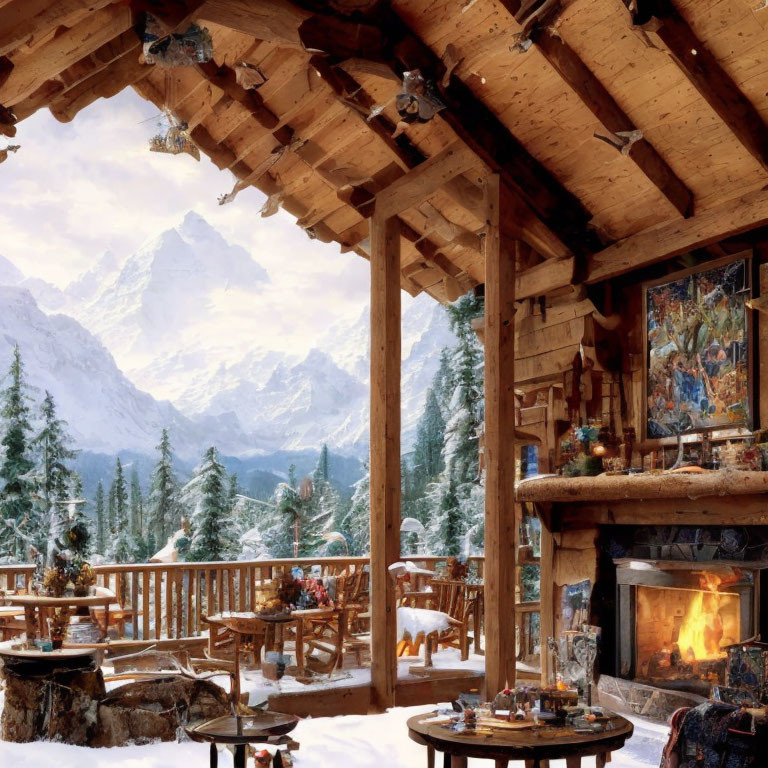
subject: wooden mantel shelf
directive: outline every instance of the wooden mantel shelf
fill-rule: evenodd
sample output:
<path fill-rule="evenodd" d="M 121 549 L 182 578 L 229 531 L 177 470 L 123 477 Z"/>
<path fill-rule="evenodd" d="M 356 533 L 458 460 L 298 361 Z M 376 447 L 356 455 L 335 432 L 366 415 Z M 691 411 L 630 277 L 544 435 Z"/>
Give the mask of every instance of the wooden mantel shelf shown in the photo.
<path fill-rule="evenodd" d="M 646 473 L 631 475 L 600 475 L 592 477 L 544 477 L 524 481 L 518 484 L 515 495 L 519 502 L 579 502 L 636 500 L 687 499 L 768 493 L 768 472 L 723 469 L 699 474 L 671 473 L 656 474 Z"/>

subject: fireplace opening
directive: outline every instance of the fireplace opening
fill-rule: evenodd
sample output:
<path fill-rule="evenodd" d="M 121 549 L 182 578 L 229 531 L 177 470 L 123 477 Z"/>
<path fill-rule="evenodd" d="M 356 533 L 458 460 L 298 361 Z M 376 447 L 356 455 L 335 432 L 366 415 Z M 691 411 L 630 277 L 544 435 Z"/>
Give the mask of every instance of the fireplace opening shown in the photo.
<path fill-rule="evenodd" d="M 712 685 L 726 685 L 727 646 L 747 641 L 757 633 L 758 570 L 714 563 L 682 563 L 670 561 L 644 561 L 628 558 L 614 560 L 616 579 L 616 663 L 618 676 L 663 688 L 709 695 Z"/>
<path fill-rule="evenodd" d="M 652 682 L 685 681 L 701 680 L 711 684 L 725 684 L 726 646 L 742 641 L 741 629 L 740 596 L 738 592 L 728 592 L 721 576 L 706 572 L 701 576 L 706 585 L 704 589 L 670 588 L 638 585 L 636 590 L 635 625 L 636 660 L 635 679 Z"/>

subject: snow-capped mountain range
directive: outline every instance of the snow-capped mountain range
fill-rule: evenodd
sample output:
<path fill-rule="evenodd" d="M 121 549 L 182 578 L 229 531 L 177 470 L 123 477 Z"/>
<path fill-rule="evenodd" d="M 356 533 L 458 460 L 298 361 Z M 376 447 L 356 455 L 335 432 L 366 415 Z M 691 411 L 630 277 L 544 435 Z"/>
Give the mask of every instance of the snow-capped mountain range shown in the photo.
<path fill-rule="evenodd" d="M 153 451 L 163 426 L 169 426 L 176 451 L 184 458 L 193 458 L 212 442 L 229 456 L 245 456 L 282 450 L 316 449 L 324 442 L 337 452 L 365 458 L 368 438 L 369 314 L 365 307 L 355 322 L 336 322 L 306 355 L 300 356 L 262 346 L 227 346 L 205 338 L 204 329 L 232 288 L 256 303 L 270 276 L 244 248 L 229 243 L 199 215 L 191 211 L 178 226 L 155 236 L 124 261 L 107 251 L 91 268 L 63 290 L 40 279 L 26 277 L 7 259 L 0 257 L 0 371 L 5 367 L 14 344 L 19 343 L 31 386 L 52 391 L 80 448 L 106 453 L 128 450 L 143 453 Z M 454 341 L 444 309 L 426 295 L 406 303 L 403 320 L 403 449 L 412 443 L 426 392 L 439 363 L 440 349 Z"/>

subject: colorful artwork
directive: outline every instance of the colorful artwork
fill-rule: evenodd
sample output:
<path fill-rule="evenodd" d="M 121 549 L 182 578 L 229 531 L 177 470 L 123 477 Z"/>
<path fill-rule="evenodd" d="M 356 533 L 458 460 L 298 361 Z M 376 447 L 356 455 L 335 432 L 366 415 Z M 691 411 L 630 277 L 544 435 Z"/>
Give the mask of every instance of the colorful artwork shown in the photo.
<path fill-rule="evenodd" d="M 733 427 L 746 425 L 749 417 L 749 371 L 748 336 L 746 300 L 750 297 L 748 261 L 743 259 L 693 273 L 676 280 L 647 288 L 645 298 L 648 346 L 646 391 L 648 412 L 647 433 L 648 438 L 659 438 L 715 427 Z"/>

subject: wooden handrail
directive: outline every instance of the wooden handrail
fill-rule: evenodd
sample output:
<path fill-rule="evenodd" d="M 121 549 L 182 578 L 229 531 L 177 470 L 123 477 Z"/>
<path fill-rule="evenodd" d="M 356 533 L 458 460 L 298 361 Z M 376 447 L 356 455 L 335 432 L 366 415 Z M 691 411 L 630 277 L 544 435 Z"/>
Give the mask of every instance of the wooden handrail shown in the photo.
<path fill-rule="evenodd" d="M 278 572 L 297 566 L 308 568 L 318 564 L 327 575 L 337 575 L 346 570 L 357 570 L 369 565 L 369 557 L 340 556 L 237 561 L 155 563 L 105 563 L 94 566 L 98 584 L 112 590 L 121 609 L 112 611 L 121 637 L 132 640 L 175 638 L 198 636 L 205 628 L 202 621 L 204 615 L 226 611 L 255 610 L 260 592 L 270 586 Z M 28 589 L 35 568 L 33 564 L 0 564 L 0 589 Z M 412 555 L 404 557 L 422 566 L 433 569 L 447 558 L 441 556 Z M 483 556 L 468 558 L 477 565 L 478 573 L 482 576 Z"/>

